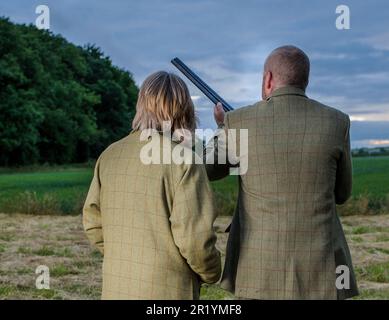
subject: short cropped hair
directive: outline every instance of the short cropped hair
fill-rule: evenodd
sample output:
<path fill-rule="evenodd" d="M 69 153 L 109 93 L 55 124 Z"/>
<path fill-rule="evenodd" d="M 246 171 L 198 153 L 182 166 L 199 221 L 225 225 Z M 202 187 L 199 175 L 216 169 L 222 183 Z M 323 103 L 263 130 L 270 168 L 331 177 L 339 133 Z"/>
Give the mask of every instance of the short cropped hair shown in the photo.
<path fill-rule="evenodd" d="M 181 78 L 174 74 L 163 71 L 159 71 L 150 75 L 146 78 L 141 86 L 136 107 L 136 113 L 132 123 L 133 130 L 155 129 L 159 131 L 163 129 L 163 121 L 171 121 L 171 131 L 173 132 L 177 129 L 186 129 L 192 131 L 196 129 L 197 118 L 195 114 L 194 107 L 189 91 L 185 83 Z"/>
<path fill-rule="evenodd" d="M 282 46 L 273 50 L 266 60 L 264 68 L 265 72 L 271 71 L 276 82 L 280 85 L 288 85 L 298 87 L 305 90 L 308 85 L 309 80 L 310 64 L 308 56 L 300 49 L 291 45 Z"/>

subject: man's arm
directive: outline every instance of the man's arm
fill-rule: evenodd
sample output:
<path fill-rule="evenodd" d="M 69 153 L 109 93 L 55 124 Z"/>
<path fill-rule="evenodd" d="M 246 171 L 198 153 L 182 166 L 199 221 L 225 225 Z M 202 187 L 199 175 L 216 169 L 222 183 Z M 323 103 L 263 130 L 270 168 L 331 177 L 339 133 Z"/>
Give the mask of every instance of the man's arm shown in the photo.
<path fill-rule="evenodd" d="M 221 267 L 220 252 L 215 248 L 216 237 L 213 226 L 216 216 L 213 201 L 213 193 L 208 181 L 205 170 L 203 165 L 193 165 L 188 167 L 176 188 L 173 203 L 173 207 L 170 218 L 172 232 L 175 243 L 181 254 L 186 260 L 191 269 L 206 283 L 214 283 L 220 278 L 221 272 Z"/>
<path fill-rule="evenodd" d="M 98 248 L 101 253 L 104 253 L 104 243 L 103 236 L 101 215 L 100 206 L 100 189 L 101 187 L 99 174 L 100 162 L 100 157 L 96 163 L 94 174 L 85 203 L 83 209 L 83 223 L 84 229 L 88 238 L 90 242 Z"/>
<path fill-rule="evenodd" d="M 216 135 L 209 141 L 204 151 L 204 160 L 206 171 L 210 181 L 217 180 L 221 179 L 225 177 L 229 174 L 229 170 L 230 166 L 227 160 L 227 156 L 228 152 L 227 147 L 227 132 L 229 126 L 228 119 L 228 113 L 225 113 L 220 102 L 214 107 L 214 117 L 217 124 L 218 128 Z M 225 158 L 224 163 L 219 163 L 219 154 L 222 154 L 221 158 Z"/>
<path fill-rule="evenodd" d="M 350 197 L 352 189 L 352 163 L 350 145 L 350 120 L 347 116 L 347 122 L 345 136 L 343 144 L 343 150 L 337 164 L 337 171 L 335 189 L 335 196 L 336 204 L 343 204 Z"/>

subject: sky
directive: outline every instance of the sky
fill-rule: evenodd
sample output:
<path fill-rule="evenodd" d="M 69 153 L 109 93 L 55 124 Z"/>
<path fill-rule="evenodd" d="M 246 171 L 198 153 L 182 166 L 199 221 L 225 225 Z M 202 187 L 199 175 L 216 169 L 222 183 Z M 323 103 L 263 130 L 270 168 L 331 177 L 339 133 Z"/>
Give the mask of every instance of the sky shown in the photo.
<path fill-rule="evenodd" d="M 272 0 L 141 0 L 112 0 L 108 1 L 96 0 L 48 0 L 44 1 L 24 0 L 0 1 L 0 15 L 8 17 L 14 22 L 33 24 L 38 16 L 35 12 L 37 5 L 44 4 L 50 8 L 50 29 L 53 33 L 62 35 L 68 40 L 78 45 L 96 44 L 120 67 L 131 72 L 139 86 L 147 75 L 159 70 L 178 72 L 169 62 L 177 56 L 196 72 L 204 81 L 235 108 L 255 103 L 261 99 L 261 85 L 263 64 L 268 54 L 276 47 L 287 44 L 293 44 L 304 50 L 311 59 L 310 83 L 307 92 L 309 97 L 336 108 L 350 115 L 352 121 L 351 132 L 352 147 L 362 147 L 389 146 L 389 0 L 352 1 L 292 0 L 288 1 Z M 214 128 L 212 104 L 197 88 L 187 81 L 199 117 L 201 128 Z M 340 5 L 347 5 L 350 10 L 350 29 L 337 30 L 335 22 L 339 14 L 334 11 Z"/>

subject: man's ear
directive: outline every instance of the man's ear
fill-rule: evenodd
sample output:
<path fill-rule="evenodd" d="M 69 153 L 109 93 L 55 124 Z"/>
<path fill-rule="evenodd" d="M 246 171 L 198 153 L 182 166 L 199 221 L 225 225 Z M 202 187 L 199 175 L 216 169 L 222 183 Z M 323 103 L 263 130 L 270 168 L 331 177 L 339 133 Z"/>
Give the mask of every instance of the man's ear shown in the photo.
<path fill-rule="evenodd" d="M 271 90 L 273 86 L 273 76 L 271 71 L 269 71 L 266 73 L 265 82 L 265 86 L 267 90 Z"/>

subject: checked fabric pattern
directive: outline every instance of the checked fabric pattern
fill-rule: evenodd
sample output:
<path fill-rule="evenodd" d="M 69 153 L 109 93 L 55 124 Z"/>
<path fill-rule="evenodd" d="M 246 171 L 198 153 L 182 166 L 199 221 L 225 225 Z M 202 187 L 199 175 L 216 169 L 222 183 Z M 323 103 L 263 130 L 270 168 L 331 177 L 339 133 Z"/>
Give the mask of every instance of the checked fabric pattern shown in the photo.
<path fill-rule="evenodd" d="M 199 293 L 200 281 L 211 283 L 218 281 L 221 273 L 220 254 L 215 247 L 216 237 L 213 228 L 215 213 L 212 193 L 204 166 L 192 164 L 143 164 L 140 158 L 141 149 L 147 142 L 140 142 L 140 132 L 132 132 L 126 137 L 107 148 L 98 159 L 93 178 L 83 211 L 83 222 L 86 233 L 91 242 L 99 248 L 104 255 L 103 266 L 103 280 L 102 299 L 198 299 Z M 174 142 L 158 134 L 154 137 L 164 146 L 172 146 Z"/>
<path fill-rule="evenodd" d="M 328 107 L 308 98 L 302 90 L 294 87 L 284 87 L 275 91 L 270 98 L 265 101 L 227 113 L 225 120 L 225 129 L 248 129 L 248 170 L 246 174 L 239 176 L 239 193 L 238 204 L 231 228 L 227 248 L 227 254 L 222 280 L 222 286 L 239 297 L 254 299 L 342 299 L 354 296 L 358 293 L 349 250 L 336 210 L 336 203 L 343 203 L 351 195 L 352 175 L 349 130 L 350 124 L 349 117 L 338 110 Z M 336 269 L 337 265 L 347 265 L 350 271 L 350 289 L 337 290 L 335 285 L 336 277 Z M 229 165 L 211 164 L 206 166 L 208 175 L 211 180 L 222 178 L 228 174 Z M 219 140 L 213 148 L 217 158 Z M 227 148 L 232 148 L 231 144 L 227 143 Z"/>

